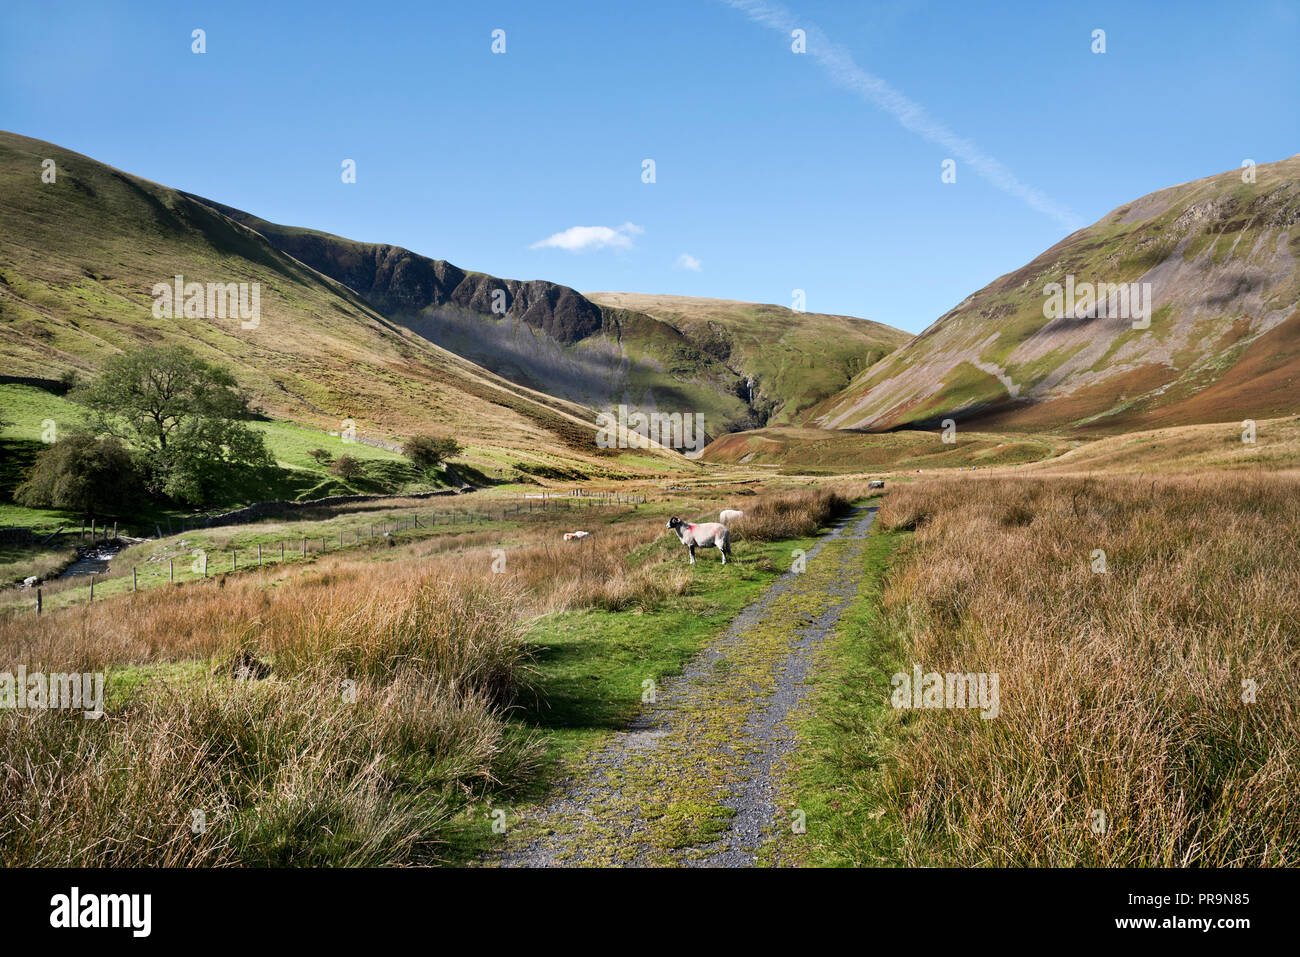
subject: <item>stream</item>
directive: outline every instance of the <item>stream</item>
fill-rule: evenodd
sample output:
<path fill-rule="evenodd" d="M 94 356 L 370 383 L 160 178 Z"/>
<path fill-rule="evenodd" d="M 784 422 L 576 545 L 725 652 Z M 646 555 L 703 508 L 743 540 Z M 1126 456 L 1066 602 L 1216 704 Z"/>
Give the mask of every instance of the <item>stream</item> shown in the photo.
<path fill-rule="evenodd" d="M 127 546 L 120 544 L 106 543 L 99 545 L 92 546 L 81 552 L 80 557 L 65 570 L 59 577 L 63 578 L 107 574 L 111 560 Z"/>

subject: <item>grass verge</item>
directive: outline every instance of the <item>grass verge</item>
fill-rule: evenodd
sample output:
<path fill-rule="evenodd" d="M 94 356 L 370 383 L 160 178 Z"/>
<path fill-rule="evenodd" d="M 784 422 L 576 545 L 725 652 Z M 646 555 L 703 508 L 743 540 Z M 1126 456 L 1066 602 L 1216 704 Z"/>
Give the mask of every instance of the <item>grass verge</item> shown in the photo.
<path fill-rule="evenodd" d="M 887 571 L 909 533 L 883 531 L 877 526 L 869 536 L 862 557 L 859 589 L 831 638 L 822 645 L 809 672 L 809 692 L 792 717 L 797 742 L 778 778 L 783 805 L 803 811 L 804 834 L 783 827 L 774 845 L 764 849 L 763 862 L 810 866 L 877 866 L 892 862 L 898 837 L 896 823 L 887 817 L 888 802 L 880 790 L 877 772 L 897 731 L 887 696 L 880 694 L 894 672 L 901 670 L 906 649 L 901 633 L 881 612 L 880 603 Z"/>
<path fill-rule="evenodd" d="M 651 609 L 613 610 L 594 608 L 553 613 L 536 621 L 526 637 L 532 651 L 532 691 L 509 716 L 521 731 L 541 732 L 547 749 L 538 773 L 517 795 L 497 794 L 494 802 L 473 806 L 463 814 L 449 853 L 463 863 L 488 853 L 501 842 L 501 835 L 491 830 L 492 812 L 505 809 L 507 825 L 532 817 L 556 783 L 572 773 L 616 731 L 625 729 L 641 709 L 645 683 L 675 674 L 728 627 L 733 618 L 788 567 L 791 549 L 812 547 L 815 537 L 776 542 L 738 544 L 734 559 L 725 566 L 709 557 L 688 568 L 690 584 L 685 593 Z M 653 552 L 681 552 L 677 541 L 659 541 L 633 555 L 633 563 L 649 561 Z"/>

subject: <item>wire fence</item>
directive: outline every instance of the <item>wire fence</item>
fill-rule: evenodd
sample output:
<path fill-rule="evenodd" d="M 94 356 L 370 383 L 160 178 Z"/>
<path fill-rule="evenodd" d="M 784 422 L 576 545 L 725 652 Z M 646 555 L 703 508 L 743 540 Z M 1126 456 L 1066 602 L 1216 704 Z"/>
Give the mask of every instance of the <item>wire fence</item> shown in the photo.
<path fill-rule="evenodd" d="M 71 583 L 84 578 L 85 598 L 59 601 L 59 609 L 95 601 L 97 586 L 101 598 L 163 584 L 183 583 L 278 563 L 313 559 L 330 551 L 385 544 L 395 546 L 397 537 L 408 531 L 501 523 L 527 515 L 578 514 L 593 507 L 634 507 L 649 503 L 646 494 L 604 493 L 577 488 L 564 493 L 543 492 L 493 507 L 487 502 L 484 507 L 433 509 L 423 514 L 413 511 L 408 515 L 371 522 L 355 520 L 364 513 L 343 513 L 323 521 L 352 521 L 350 528 L 337 528 L 326 534 L 290 536 L 213 550 L 194 547 L 188 556 L 160 555 L 134 565 L 128 571 L 100 573 L 65 571 L 53 581 L 67 584 L 52 594 L 58 594 L 80 586 Z M 47 612 L 45 588 L 39 584 L 31 588 L 32 598 L 10 603 L 3 610 L 6 614 Z M 133 537 L 125 546 L 120 539 L 117 524 L 97 526 L 94 522 L 82 534 L 89 532 L 91 540 L 121 545 L 124 548 L 131 544 L 142 544 L 154 539 Z M 198 524 L 158 539 L 215 530 Z M 106 568 L 116 553 L 104 560 L 87 551 L 80 560 L 102 561 Z"/>

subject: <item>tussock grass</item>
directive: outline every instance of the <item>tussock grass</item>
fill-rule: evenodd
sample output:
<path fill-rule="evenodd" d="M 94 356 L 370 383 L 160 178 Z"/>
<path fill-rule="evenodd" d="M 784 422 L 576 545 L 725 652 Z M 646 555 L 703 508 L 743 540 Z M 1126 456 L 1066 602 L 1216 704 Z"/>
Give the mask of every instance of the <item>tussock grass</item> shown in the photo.
<path fill-rule="evenodd" d="M 567 542 L 550 542 L 512 550 L 507 554 L 504 575 L 539 599 L 541 612 L 549 613 L 586 608 L 620 611 L 635 608 L 645 611 L 652 610 L 668 599 L 684 594 L 690 586 L 691 578 L 688 570 L 675 561 L 676 552 L 663 547 L 647 547 L 647 535 L 665 539 L 656 520 L 647 529 L 629 530 L 601 529 L 589 538 Z"/>
<path fill-rule="evenodd" d="M 886 529 L 916 529 L 910 546 L 891 576 L 883 599 L 890 626 L 904 634 L 903 670 L 918 661 L 926 671 L 999 673 L 1001 713 L 990 721 L 969 710 L 893 711 L 894 745 L 881 762 L 877 797 L 900 827 L 899 853 L 905 864 L 1176 866 L 1199 865 L 1295 865 L 1300 858 L 1300 767 L 1294 752 L 1300 733 L 1295 676 L 1300 673 L 1300 550 L 1300 480 L 1281 474 L 1226 473 L 1209 477 L 1072 479 L 968 478 L 920 483 L 893 491 L 879 513 Z M 1245 680 L 1257 683 L 1257 700 L 1243 702 Z M 1106 573 L 1094 572 L 1095 550 L 1105 551 Z M 1097 834 L 1095 810 L 1105 815 L 1105 830 Z"/>
<path fill-rule="evenodd" d="M 490 791 L 508 792 L 529 782 L 545 756 L 542 737 L 507 718 L 523 694 L 535 699 L 526 631 L 537 616 L 582 608 L 651 610 L 692 583 L 656 519 L 625 527 L 595 526 L 591 539 L 562 543 L 558 524 L 540 524 L 500 552 L 482 531 L 386 549 L 325 555 L 308 565 L 278 565 L 157 589 L 43 616 L 0 616 L 0 667 L 52 671 L 110 671 L 108 717 L 90 722 L 75 713 L 0 711 L 0 863 L 43 866 L 380 865 L 437 861 L 467 801 Z M 240 680 L 238 664 L 254 660 L 268 667 L 262 680 Z M 205 829 L 192 831 L 193 811 L 204 812 Z M 177 673 L 170 662 L 195 665 Z"/>
<path fill-rule="evenodd" d="M 817 488 L 762 496 L 744 508 L 745 515 L 731 527 L 737 540 L 756 542 L 766 542 L 810 536 L 848 509 L 850 501 L 841 490 L 833 488 Z"/>
<path fill-rule="evenodd" d="M 207 682 L 183 688 L 155 689 L 98 722 L 60 713 L 8 715 L 0 723 L 0 748 L 7 757 L 0 782 L 0 855 L 8 866 L 381 865 L 434 860 L 440 835 L 453 811 L 453 791 L 486 776 L 509 777 L 536 754 L 535 745 L 512 743 L 486 697 L 477 691 L 454 696 L 412 673 L 387 683 L 359 682 L 354 703 L 340 694 L 338 675 L 324 669 L 287 681 Z"/>
<path fill-rule="evenodd" d="M 486 694 L 489 699 L 508 703 L 517 687 L 524 661 L 518 591 L 508 582 L 494 582 L 467 569 L 441 569 L 439 574 L 395 576 L 378 589 L 372 581 L 359 576 L 344 579 L 319 576 L 279 599 L 262 617 L 255 632 L 243 639 L 244 649 L 271 657 L 277 674 L 285 677 L 306 673 L 323 665 L 350 676 L 388 683 L 412 674 L 454 692 L 467 689 Z"/>
<path fill-rule="evenodd" d="M 230 667 L 217 666 L 211 677 L 171 684 L 147 681 L 110 705 L 108 717 L 91 722 L 76 714 L 9 712 L 0 714 L 0 858 L 7 864 L 102 866 L 254 864 L 378 865 L 431 859 L 459 794 L 518 779 L 539 758 L 540 745 L 507 726 L 503 715 L 525 677 L 527 655 L 513 586 L 451 569 L 414 569 L 388 579 L 324 572 L 282 584 L 274 599 L 253 579 L 152 595 L 130 606 L 128 620 L 102 636 L 112 610 L 81 614 L 83 633 L 60 645 L 57 623 L 75 616 L 49 616 L 40 622 L 34 660 L 90 671 L 135 655 L 157 659 L 204 653 L 219 661 L 256 659 L 272 663 L 268 680 L 236 680 Z M 203 811 L 209 826 L 197 835 L 189 827 L 191 811 Z M 7 622 L 9 659 L 21 647 Z"/>

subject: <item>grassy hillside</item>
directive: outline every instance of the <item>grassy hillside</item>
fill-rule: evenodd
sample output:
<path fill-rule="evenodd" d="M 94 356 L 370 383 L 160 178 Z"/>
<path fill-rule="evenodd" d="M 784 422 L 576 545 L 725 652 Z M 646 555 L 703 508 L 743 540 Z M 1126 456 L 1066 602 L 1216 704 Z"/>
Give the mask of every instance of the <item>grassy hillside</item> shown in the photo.
<path fill-rule="evenodd" d="M 1254 469 L 1283 470 L 1300 468 L 1300 417 L 1255 421 L 1254 443 L 1242 441 L 1245 431 L 1240 423 L 1212 423 L 1147 430 L 1103 437 L 1083 444 L 1051 460 L 1028 466 L 1029 471 L 1052 473 L 1153 473 L 1218 469 Z"/>
<path fill-rule="evenodd" d="M 313 230 L 275 224 L 218 203 L 193 197 L 263 235 L 274 247 L 343 284 L 393 322 L 513 382 L 593 408 L 606 408 L 621 403 L 649 410 L 703 413 L 709 436 L 760 423 L 762 414 L 750 408 L 740 375 L 720 359 L 669 324 L 638 311 L 600 306 L 568 287 L 544 281 L 517 281 L 470 271 L 390 245 L 359 242 Z"/>
<path fill-rule="evenodd" d="M 877 322 L 845 316 L 793 311 L 783 306 L 718 299 L 619 292 L 596 292 L 584 294 L 595 303 L 644 313 L 677 329 L 703 352 L 713 356 L 753 384 L 754 405 L 770 415 L 768 425 L 794 422 L 805 409 L 841 391 L 860 373 L 909 340 L 910 334 Z"/>
<path fill-rule="evenodd" d="M 987 432 L 958 429 L 953 444 L 943 444 L 940 432 L 915 430 L 875 433 L 791 427 L 780 427 L 730 434 L 712 442 L 700 458 L 705 463 L 766 468 L 778 467 L 782 474 L 900 473 L 949 469 L 998 469 L 1061 474 L 1118 473 L 1156 473 L 1228 469 L 1290 470 L 1300 468 L 1300 417 L 1254 420 L 1253 442 L 1242 441 L 1249 434 L 1243 422 L 1211 423 L 1153 429 L 1093 438 L 1071 438 L 1052 433 Z"/>
<path fill-rule="evenodd" d="M 596 420 L 589 410 L 495 376 L 385 318 L 351 290 L 274 248 L 265 238 L 193 198 L 43 142 L 0 131 L 0 350 L 7 375 L 55 378 L 70 370 L 85 376 L 116 351 L 144 343 L 177 343 L 229 368 L 269 415 L 334 432 L 353 419 L 359 435 L 392 438 L 433 429 L 454 433 L 464 443 L 528 457 L 543 449 L 579 472 L 605 475 L 618 457 L 595 447 Z M 154 318 L 151 289 L 180 273 L 187 281 L 261 284 L 261 319 L 256 329 L 242 329 L 239 318 Z M 58 164 L 55 183 L 41 182 L 42 161 L 48 157 Z M 664 464 L 679 458 L 654 452 Z"/>
<path fill-rule="evenodd" d="M 250 427 L 262 434 L 276 467 L 256 489 L 259 500 L 310 500 L 334 495 L 415 493 L 432 491 L 451 485 L 453 477 L 440 470 L 423 475 L 397 451 L 345 440 L 336 430 L 333 434 L 282 420 L 250 422 Z M 0 413 L 9 424 L 0 431 L 0 527 L 28 526 L 46 535 L 61 525 L 78 528 L 84 516 L 58 510 L 25 507 L 15 504 L 12 496 L 43 448 L 47 422 L 52 424 L 56 438 L 85 425 L 84 410 L 65 398 L 34 386 L 0 383 Z M 169 518 L 194 513 L 189 507 L 143 504 L 122 528 L 132 534 L 148 534 L 156 523 L 166 523 Z M 229 489 L 224 500 L 209 502 L 206 512 L 221 511 L 245 504 L 247 488 L 236 484 Z M 361 461 L 361 472 L 347 481 L 331 472 L 329 462 L 345 455 Z M 330 461 L 318 462 L 310 453 L 320 448 L 329 453 Z"/>
<path fill-rule="evenodd" d="M 803 422 L 833 428 L 885 429 L 934 423 L 945 417 L 979 421 L 981 428 L 1031 430 L 1069 429 L 1111 433 L 1140 427 L 1275 417 L 1294 411 L 1300 392 L 1300 276 L 1294 264 L 1300 252 L 1300 156 L 1254 168 L 1255 183 L 1243 183 L 1240 169 L 1162 190 L 1122 206 L 966 299 L 912 341 L 856 378 L 846 390 L 812 408 Z M 1136 330 L 1130 317 L 1089 317 L 1081 312 L 1045 319 L 1046 285 L 1074 283 L 1150 283 L 1150 328 Z"/>
<path fill-rule="evenodd" d="M 811 474 L 873 471 L 886 472 L 922 469 L 1010 466 L 1053 458 L 1073 445 L 1058 437 L 1042 434 L 959 432 L 952 443 L 945 443 L 938 432 L 907 430 L 882 434 L 794 427 L 776 427 L 726 435 L 707 446 L 701 460 L 712 463 L 779 466 L 782 472 Z"/>

